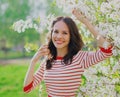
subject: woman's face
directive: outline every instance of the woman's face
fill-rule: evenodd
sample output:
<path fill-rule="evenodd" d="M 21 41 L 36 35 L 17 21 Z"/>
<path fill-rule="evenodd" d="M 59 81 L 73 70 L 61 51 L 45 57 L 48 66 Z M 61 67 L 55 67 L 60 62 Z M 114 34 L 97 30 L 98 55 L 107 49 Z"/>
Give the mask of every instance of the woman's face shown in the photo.
<path fill-rule="evenodd" d="M 70 33 L 67 25 L 61 20 L 61 21 L 56 22 L 54 26 L 53 25 L 52 39 L 53 43 L 57 49 L 68 49 L 68 45 L 70 41 Z"/>

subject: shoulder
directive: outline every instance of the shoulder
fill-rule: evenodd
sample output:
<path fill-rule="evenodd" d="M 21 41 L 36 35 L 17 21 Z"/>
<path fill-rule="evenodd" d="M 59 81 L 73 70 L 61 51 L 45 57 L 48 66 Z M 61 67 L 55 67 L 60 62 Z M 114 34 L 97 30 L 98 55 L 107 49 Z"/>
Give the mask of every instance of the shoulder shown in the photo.
<path fill-rule="evenodd" d="M 75 54 L 73 58 L 75 59 L 78 58 L 83 58 L 87 53 L 87 51 L 85 51 L 79 50 L 76 55 Z"/>

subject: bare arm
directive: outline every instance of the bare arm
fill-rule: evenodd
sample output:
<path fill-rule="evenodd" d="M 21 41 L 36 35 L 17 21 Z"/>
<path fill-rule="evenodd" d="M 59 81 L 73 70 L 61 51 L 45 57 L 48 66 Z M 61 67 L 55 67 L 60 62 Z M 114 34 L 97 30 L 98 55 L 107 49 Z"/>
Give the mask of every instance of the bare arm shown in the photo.
<path fill-rule="evenodd" d="M 45 56 L 49 54 L 48 46 L 47 45 L 43 45 L 36 53 L 33 57 L 30 63 L 30 65 L 26 74 L 26 76 L 24 82 L 24 86 L 26 86 L 30 84 L 33 80 L 33 77 L 35 65 L 37 61 L 38 61 L 40 57 Z"/>
<path fill-rule="evenodd" d="M 97 42 L 99 47 L 103 47 L 103 45 L 106 40 L 103 36 L 99 34 L 99 32 L 95 29 L 94 25 L 90 23 L 90 22 L 79 10 L 75 9 L 74 9 L 72 13 L 76 16 L 75 17 L 87 27 L 91 33 L 97 40 Z M 108 47 L 112 45 L 110 44 L 109 44 Z"/>

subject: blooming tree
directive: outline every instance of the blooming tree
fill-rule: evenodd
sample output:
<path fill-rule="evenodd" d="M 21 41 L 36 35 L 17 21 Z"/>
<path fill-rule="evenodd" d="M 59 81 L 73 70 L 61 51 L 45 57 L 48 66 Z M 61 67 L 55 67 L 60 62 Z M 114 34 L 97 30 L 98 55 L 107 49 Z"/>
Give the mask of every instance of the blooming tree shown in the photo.
<path fill-rule="evenodd" d="M 90 21 L 94 26 L 95 24 L 95 29 L 99 31 L 102 36 L 103 36 L 113 44 L 113 49 L 112 51 L 114 56 L 86 70 L 82 77 L 82 84 L 79 89 L 77 97 L 120 97 L 120 51 L 120 6 L 120 0 L 56 0 L 56 5 L 60 8 L 62 8 L 64 12 L 70 14 L 73 19 L 76 20 L 80 29 L 81 34 L 86 37 L 83 38 L 86 44 L 91 42 L 86 40 L 92 40 L 92 36 L 90 39 L 90 33 L 88 33 L 89 31 L 85 28 L 84 24 L 83 26 L 80 22 L 79 23 L 76 19 L 71 13 L 72 9 L 75 8 L 76 8 L 84 14 Z M 39 32 L 41 33 L 45 29 L 51 30 L 50 28 L 50 24 L 53 20 L 54 19 L 54 15 L 48 15 L 47 17 L 43 18 L 41 17 L 34 19 L 20 20 L 14 23 L 13 25 L 13 29 L 18 32 L 20 33 L 25 31 L 26 29 L 33 28 Z M 26 48 L 29 52 L 31 50 L 30 46 L 26 46 Z M 108 44 L 106 41 L 103 46 L 106 48 Z M 88 50 L 92 48 L 88 47 L 89 48 Z"/>
<path fill-rule="evenodd" d="M 63 8 L 63 12 L 64 11 L 69 13 L 73 8 L 76 8 L 86 16 L 95 27 L 100 33 L 102 35 L 113 44 L 113 55 L 116 56 L 102 62 L 95 66 L 90 68 L 87 70 L 86 71 L 83 76 L 83 84 L 80 86 L 78 94 L 78 97 L 119 97 L 120 95 L 120 62 L 118 61 L 120 57 L 120 5 L 120 0 L 59 0 L 61 1 L 56 0 L 57 6 L 58 4 L 60 8 Z M 84 35 L 89 37 L 90 35 L 84 26 L 83 25 L 80 29 L 84 31 Z M 108 44 L 106 41 L 103 46 L 106 48 Z M 75 17 L 73 16 L 71 17 L 75 19 Z"/>

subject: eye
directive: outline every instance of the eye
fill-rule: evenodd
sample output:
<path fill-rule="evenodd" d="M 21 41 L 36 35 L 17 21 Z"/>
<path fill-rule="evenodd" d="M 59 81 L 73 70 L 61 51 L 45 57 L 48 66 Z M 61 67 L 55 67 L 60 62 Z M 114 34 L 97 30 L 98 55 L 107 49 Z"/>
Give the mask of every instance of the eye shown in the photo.
<path fill-rule="evenodd" d="M 63 31 L 63 35 L 64 33 L 65 35 L 69 33 L 65 31 Z"/>
<path fill-rule="evenodd" d="M 58 31 L 56 30 L 52 31 L 55 33 L 58 33 Z"/>

